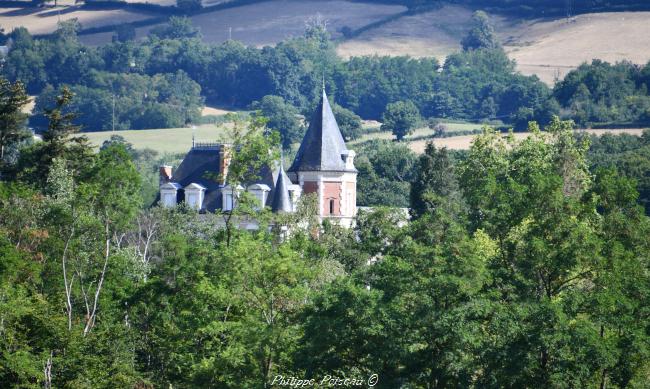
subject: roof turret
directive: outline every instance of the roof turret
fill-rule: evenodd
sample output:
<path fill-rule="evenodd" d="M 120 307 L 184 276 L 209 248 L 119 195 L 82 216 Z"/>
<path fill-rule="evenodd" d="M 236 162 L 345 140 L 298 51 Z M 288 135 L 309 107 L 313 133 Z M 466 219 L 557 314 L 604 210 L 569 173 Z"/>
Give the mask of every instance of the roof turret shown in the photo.
<path fill-rule="evenodd" d="M 288 186 L 291 182 L 288 177 L 284 170 L 283 165 L 282 158 L 281 156 L 280 167 L 278 172 L 277 179 L 275 184 L 274 193 L 271 206 L 272 212 L 277 213 L 289 213 L 293 211 L 291 201 L 289 194 Z"/>

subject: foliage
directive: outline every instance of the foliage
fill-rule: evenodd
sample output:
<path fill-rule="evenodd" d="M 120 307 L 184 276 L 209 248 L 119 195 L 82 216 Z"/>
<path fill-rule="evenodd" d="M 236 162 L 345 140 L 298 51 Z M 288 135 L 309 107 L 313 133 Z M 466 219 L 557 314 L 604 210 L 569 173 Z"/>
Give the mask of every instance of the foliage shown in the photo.
<path fill-rule="evenodd" d="M 294 143 L 300 142 L 304 133 L 304 129 L 298 116 L 298 112 L 296 108 L 286 103 L 282 97 L 269 95 L 263 97 L 262 100 L 253 104 L 253 108 L 261 111 L 261 114 L 268 120 L 266 126 L 273 131 L 277 131 L 280 135 L 283 147 L 287 150 Z"/>
<path fill-rule="evenodd" d="M 591 170 L 596 170 L 599 168 L 615 168 L 620 175 L 635 181 L 637 190 L 639 194 L 638 202 L 645 207 L 646 215 L 650 215 L 650 166 L 650 131 L 645 129 L 643 136 L 639 137 L 623 134 L 615 136 L 616 135 L 606 134 L 599 137 L 595 136 L 590 137 L 591 146 L 589 151 L 588 158 Z"/>
<path fill-rule="evenodd" d="M 116 27 L 116 32 L 113 37 L 114 41 L 124 42 L 131 41 L 136 39 L 136 32 L 135 27 L 131 24 L 123 24 Z"/>
<path fill-rule="evenodd" d="M 420 115 L 416 106 L 410 101 L 399 101 L 387 105 L 382 118 L 381 131 L 391 131 L 396 137 L 397 141 L 401 141 L 407 135 L 411 134 L 420 120 Z"/>
<path fill-rule="evenodd" d="M 74 122 L 83 126 L 88 131 L 181 127 L 199 120 L 203 99 L 200 95 L 201 88 L 181 70 L 175 73 L 161 74 L 151 77 L 134 74 L 124 74 L 100 72 L 92 72 L 86 84 L 70 87 L 75 96 L 67 109 L 83 113 L 75 118 Z M 46 87 L 36 100 L 35 112 L 39 113 L 52 104 L 56 94 L 54 88 Z M 38 129 L 42 128 L 46 121 L 44 115 L 37 114 L 31 118 L 30 124 Z"/>
<path fill-rule="evenodd" d="M 575 102 L 575 115 L 592 119 L 593 103 L 613 108 L 606 118 L 641 118 L 643 105 L 646 69 L 596 63 L 582 66 L 551 92 L 535 78 L 520 76 L 501 49 L 478 49 L 450 55 L 440 73 L 435 59 L 365 57 L 339 61 L 322 20 L 311 20 L 305 35 L 262 50 L 231 42 L 214 47 L 201 43 L 187 19 L 176 19 L 143 42 L 117 42 L 97 49 L 84 47 L 76 39 L 77 22 L 63 23 L 51 39 L 34 39 L 22 28 L 11 33 L 14 44 L 3 70 L 10 80 L 23 79 L 29 92 L 41 92 L 43 142 L 28 144 L 10 138 L 19 158 L 5 170 L 0 183 L 0 382 L 11 387 L 272 387 L 276 376 L 320 379 L 329 375 L 365 380 L 377 373 L 380 387 L 646 387 L 649 373 L 650 221 L 639 204 L 648 206 L 649 135 L 596 138 L 573 134 L 573 124 L 551 115 Z M 243 106 L 257 100 L 279 111 L 275 126 L 286 132 L 297 109 L 306 110 L 319 94 L 324 74 L 340 104 L 364 116 L 377 118 L 387 105 L 411 98 L 407 115 L 387 115 L 387 124 L 407 134 L 412 116 L 501 118 L 533 134 L 521 142 L 487 127 L 462 156 L 429 144 L 420 158 L 399 142 L 370 142 L 358 151 L 359 205 L 377 206 L 359 214 L 352 230 L 314 217 L 315 196 L 304 196 L 297 214 L 274 219 L 236 186 L 254 180 L 276 160 L 280 137 L 261 116 L 232 127 L 228 180 L 238 198 L 231 213 L 199 214 L 187 208 L 144 209 L 142 196 L 157 188 L 154 152 L 135 149 L 118 136 L 112 137 L 96 154 L 78 134 L 81 108 L 106 121 L 116 88 L 124 91 L 117 121 L 122 126 L 187 122 L 191 115 L 174 106 L 198 108 L 204 97 Z M 2 83 L 8 98 L 0 117 L 12 131 L 23 128 L 22 116 L 17 113 L 25 94 L 20 84 Z M 358 117 L 334 106 L 348 137 L 353 137 Z M 255 217 L 262 227 L 254 232 L 234 227 L 247 217 Z M 269 227 L 270 220 L 288 227 L 284 233 Z M 379 206 L 405 207 L 411 204 L 411 220 L 404 210 Z M 632 91 L 629 106 L 620 102 Z"/>
<path fill-rule="evenodd" d="M 524 77 L 514 71 L 514 64 L 501 49 L 482 49 L 453 54 L 447 57 L 441 77 L 437 81 L 437 91 L 432 94 L 426 108 L 422 110 L 424 115 L 442 118 L 460 118 L 477 120 L 490 119 L 499 119 L 516 124 L 516 130 L 524 130 L 530 121 L 536 120 L 542 125 L 548 124 L 554 114 L 559 114 L 559 107 L 553 99 L 549 90 L 535 77 Z"/>
<path fill-rule="evenodd" d="M 22 108 L 31 100 L 26 93 L 24 85 L 20 82 L 11 83 L 5 79 L 0 77 L 0 172 L 11 151 L 16 149 L 19 143 L 29 138 L 30 134 L 25 125 L 28 116 L 22 112 Z"/>
<path fill-rule="evenodd" d="M 411 187 L 410 196 L 410 207 L 412 215 L 416 217 L 420 216 L 426 213 L 436 213 L 440 207 L 448 212 L 452 212 L 451 207 L 455 206 L 460 200 L 460 192 L 452 160 L 446 148 L 437 149 L 432 142 L 428 142 L 425 148 L 424 154 L 420 155 L 417 162 L 416 175 Z"/>
<path fill-rule="evenodd" d="M 466 36 L 462 39 L 461 43 L 463 50 L 490 49 L 494 49 L 500 46 L 495 35 L 494 29 L 489 22 L 489 19 L 486 13 L 482 11 L 475 11 L 472 17 L 473 26 Z"/>
<path fill-rule="evenodd" d="M 259 201 L 242 186 L 259 180 L 264 169 L 275 169 L 274 162 L 278 160 L 279 155 L 275 149 L 279 147 L 280 138 L 278 133 L 273 131 L 266 131 L 266 119 L 262 117 L 255 117 L 247 123 L 235 120 L 234 125 L 227 136 L 229 147 L 224 154 L 230 161 L 227 171 L 216 177 L 210 177 L 221 184 L 227 182 L 233 201 L 232 209 L 222 212 L 225 226 L 226 244 L 230 245 L 232 237 L 236 232 L 239 217 L 257 217 L 261 225 L 265 225 L 264 218 L 264 212 L 258 212 L 260 207 Z"/>
<path fill-rule="evenodd" d="M 334 114 L 340 130 L 343 136 L 347 140 L 354 140 L 360 137 L 360 133 L 362 128 L 361 118 L 353 112 L 336 104 L 335 103 L 332 107 Z"/>
<path fill-rule="evenodd" d="M 407 207 L 411 179 L 413 179 L 416 156 L 406 145 L 385 141 L 373 141 L 358 150 L 358 156 L 355 161 L 355 165 L 358 171 L 357 201 L 359 205 L 368 206 L 384 206 Z"/>
<path fill-rule="evenodd" d="M 324 77 L 330 94 L 338 104 L 365 119 L 380 119 L 387 105 L 394 102 L 411 100 L 423 115 L 475 120 L 498 119 L 516 124 L 523 129 L 531 119 L 546 124 L 559 109 L 546 86 L 536 78 L 518 74 L 502 49 L 483 49 L 449 55 L 442 69 L 436 58 L 382 57 L 354 57 L 344 61 L 338 57 L 324 22 L 315 20 L 308 25 L 304 35 L 281 42 L 274 47 L 254 48 L 232 40 L 216 45 L 202 42 L 198 31 L 186 17 L 171 17 L 167 23 L 153 29 L 148 38 L 131 41 L 126 26 L 122 38 L 100 47 L 85 47 L 76 37 L 74 28 L 63 30 L 51 39 L 35 39 L 24 29 L 14 30 L 11 35 L 14 43 L 2 72 L 10 81 L 23 80 L 30 94 L 52 93 L 47 84 L 57 89 L 64 84 L 69 85 L 84 102 L 83 109 L 93 113 L 97 120 L 86 119 L 88 129 L 112 128 L 112 101 L 115 94 L 116 128 L 150 128 L 158 114 L 165 119 L 154 124 L 169 126 L 195 121 L 196 105 L 203 105 L 199 95 L 210 103 L 245 108 L 269 95 L 278 96 L 302 113 L 311 111 L 320 94 Z M 158 90 L 157 79 L 170 77 L 182 72 L 190 79 L 174 85 L 178 89 L 176 102 L 170 101 Z M 336 108 L 340 116 L 355 127 L 356 118 Z M 150 97 L 146 99 L 132 91 L 145 90 Z M 187 113 L 174 107 L 180 103 L 187 105 Z M 150 118 L 138 121 L 145 110 Z M 345 137 L 355 138 L 354 130 Z"/>
<path fill-rule="evenodd" d="M 623 62 L 612 64 L 598 60 L 594 60 L 589 64 L 582 64 L 576 69 L 568 73 L 565 78 L 557 83 L 553 92 L 562 107 L 568 111 L 571 118 L 578 123 L 585 126 L 596 124 L 606 125 L 616 123 L 631 125 L 645 125 L 650 123 L 650 98 L 648 94 L 648 87 L 650 83 L 650 63 L 645 66 L 640 67 L 629 62 Z"/>
<path fill-rule="evenodd" d="M 0 377 L 1 381 L 15 387 L 272 387 L 276 375 L 319 380 L 328 375 L 364 380 L 377 373 L 380 387 L 586 387 L 590 386 L 643 387 L 647 381 L 649 353 L 647 313 L 650 294 L 648 271 L 650 222 L 639 205 L 635 182 L 611 168 L 588 171 L 588 164 L 645 148 L 647 137 L 594 140 L 594 144 L 572 133 L 572 124 L 555 119 L 543 131 L 531 123 L 532 136 L 518 143 L 487 127 L 462 159 L 430 146 L 418 159 L 402 143 L 377 142 L 359 151 L 359 160 L 367 159 L 374 179 L 407 184 L 398 198 L 406 200 L 413 181 L 414 218 L 399 209 L 382 207 L 360 211 L 353 230 L 313 221 L 314 196 L 306 196 L 298 215 L 284 219 L 290 234 L 264 227 L 256 231 L 234 230 L 226 234 L 220 214 L 200 214 L 185 208 L 138 210 L 141 181 L 132 157 L 138 153 L 117 136 L 88 158 L 80 171 L 73 154 L 63 153 L 53 159 L 42 187 L 14 181 L 0 183 Z M 232 179 L 242 182 L 273 157 L 279 136 L 264 137 L 264 122 L 258 118 L 253 128 L 239 127 L 238 145 L 233 149 Z M 68 127 L 57 113 L 52 119 L 57 133 Z M 361 162 L 359 188 L 363 187 Z"/>
<path fill-rule="evenodd" d="M 186 17 L 180 17 L 172 16 L 165 25 L 158 26 L 151 30 L 150 34 L 160 39 L 169 39 L 192 38 L 200 37 L 200 33 L 198 29 L 193 26 L 190 19 Z M 193 6 L 189 2 L 183 5 Z M 184 8 L 180 5 L 179 3 L 179 8 Z"/>
<path fill-rule="evenodd" d="M 11 167 L 10 176 L 43 189 L 52 164 L 55 159 L 64 159 L 68 161 L 68 167 L 78 176 L 86 173 L 89 166 L 88 162 L 91 158 L 92 150 L 85 137 L 76 135 L 81 128 L 72 122 L 77 117 L 77 113 L 68 109 L 74 96 L 74 94 L 65 86 L 55 98 L 54 107 L 45 109 L 44 115 L 47 120 L 47 126 L 42 134 L 43 142 L 36 143 L 22 150 L 16 165 Z"/>

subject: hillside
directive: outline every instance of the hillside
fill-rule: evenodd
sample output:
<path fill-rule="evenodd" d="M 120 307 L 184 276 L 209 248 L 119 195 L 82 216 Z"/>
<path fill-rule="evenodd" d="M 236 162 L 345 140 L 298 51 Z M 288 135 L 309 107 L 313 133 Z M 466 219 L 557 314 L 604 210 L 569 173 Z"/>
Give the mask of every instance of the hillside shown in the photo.
<path fill-rule="evenodd" d="M 552 84 L 557 77 L 561 78 L 569 71 L 583 62 L 596 58 L 612 62 L 627 60 L 643 65 L 650 60 L 650 12 L 609 12 L 579 15 L 571 19 L 540 19 L 528 20 L 496 15 L 490 15 L 496 31 L 510 57 L 516 61 L 520 71 L 527 75 L 537 74 L 545 83 Z M 472 12 L 468 7 L 446 6 L 438 10 L 402 17 L 366 32 L 339 45 L 339 54 L 345 57 L 360 55 L 409 55 L 417 57 L 432 56 L 443 57 L 451 52 L 460 50 L 460 41 L 467 31 Z"/>
<path fill-rule="evenodd" d="M 449 53 L 460 49 L 460 40 L 467 31 L 473 9 L 460 6 L 445 6 L 437 10 L 408 15 L 404 6 L 334 0 L 273 0 L 203 13 L 192 17 L 194 24 L 200 27 L 205 41 L 216 43 L 232 38 L 254 46 L 272 45 L 282 40 L 302 33 L 306 20 L 318 14 L 325 20 L 334 38 L 339 39 L 338 53 L 343 57 L 366 55 L 409 55 L 417 57 L 434 56 L 441 59 Z M 579 15 L 571 19 L 539 19 L 529 20 L 511 16 L 491 15 L 496 31 L 510 56 L 517 61 L 519 70 L 526 74 L 535 74 L 548 84 L 583 62 L 596 58 L 612 62 L 626 59 L 639 64 L 647 63 L 650 58 L 650 12 L 607 12 Z M 121 23 L 148 20 L 164 16 L 153 12 L 119 10 L 83 10 L 78 7 L 59 7 L 55 8 L 6 8 L 0 14 L 0 23 L 7 31 L 22 25 L 37 34 L 49 33 L 55 29 L 58 20 L 78 19 L 84 29 L 113 25 L 117 19 Z M 82 42 L 93 45 L 110 42 L 113 32 L 82 35 Z M 137 36 L 142 37 L 147 34 L 151 26 L 137 28 Z M 352 38 L 344 39 L 341 29 L 352 31 Z M 216 0 L 205 5 L 221 3 Z"/>

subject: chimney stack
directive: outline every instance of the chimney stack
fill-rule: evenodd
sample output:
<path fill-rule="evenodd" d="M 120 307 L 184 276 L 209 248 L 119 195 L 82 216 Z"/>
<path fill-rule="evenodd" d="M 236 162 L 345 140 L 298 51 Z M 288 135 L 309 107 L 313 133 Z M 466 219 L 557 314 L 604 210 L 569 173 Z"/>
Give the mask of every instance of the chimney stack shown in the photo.
<path fill-rule="evenodd" d="M 220 165 L 219 170 L 220 184 L 225 185 L 230 163 L 232 158 L 231 153 L 231 146 L 224 144 L 220 148 Z"/>
<path fill-rule="evenodd" d="M 162 185 L 168 182 L 170 182 L 172 174 L 172 166 L 168 165 L 163 165 L 159 167 L 159 184 Z"/>

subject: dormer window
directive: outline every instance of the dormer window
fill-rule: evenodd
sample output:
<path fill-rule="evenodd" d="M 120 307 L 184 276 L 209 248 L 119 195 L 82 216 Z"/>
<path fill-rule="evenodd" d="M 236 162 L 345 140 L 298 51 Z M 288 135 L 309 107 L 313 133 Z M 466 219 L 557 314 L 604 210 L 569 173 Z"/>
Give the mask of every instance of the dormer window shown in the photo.
<path fill-rule="evenodd" d="M 160 203 L 163 207 L 168 208 L 175 207 L 177 204 L 177 197 L 178 191 L 182 187 L 177 183 L 172 182 L 168 182 L 160 186 Z"/>
<path fill-rule="evenodd" d="M 355 151 L 351 150 L 345 150 L 341 155 L 343 161 L 345 165 L 345 169 L 349 170 L 353 170 L 355 169 L 354 164 L 354 159 L 356 155 Z"/>
<path fill-rule="evenodd" d="M 196 210 L 200 210 L 203 205 L 204 196 L 206 188 L 199 184 L 192 183 L 185 187 L 185 201 L 188 207 Z"/>
<path fill-rule="evenodd" d="M 254 195 L 257 200 L 259 205 L 259 210 L 265 206 L 268 196 L 269 191 L 270 193 L 270 186 L 263 184 L 254 184 L 248 187 L 249 192 Z"/>
<path fill-rule="evenodd" d="M 232 211 L 236 205 L 239 193 L 243 190 L 243 186 L 231 187 L 229 184 L 221 189 L 222 195 L 222 211 Z"/>
<path fill-rule="evenodd" d="M 297 204 L 301 194 L 301 187 L 298 185 L 290 185 L 288 189 L 293 211 L 295 211 L 297 207 Z"/>

